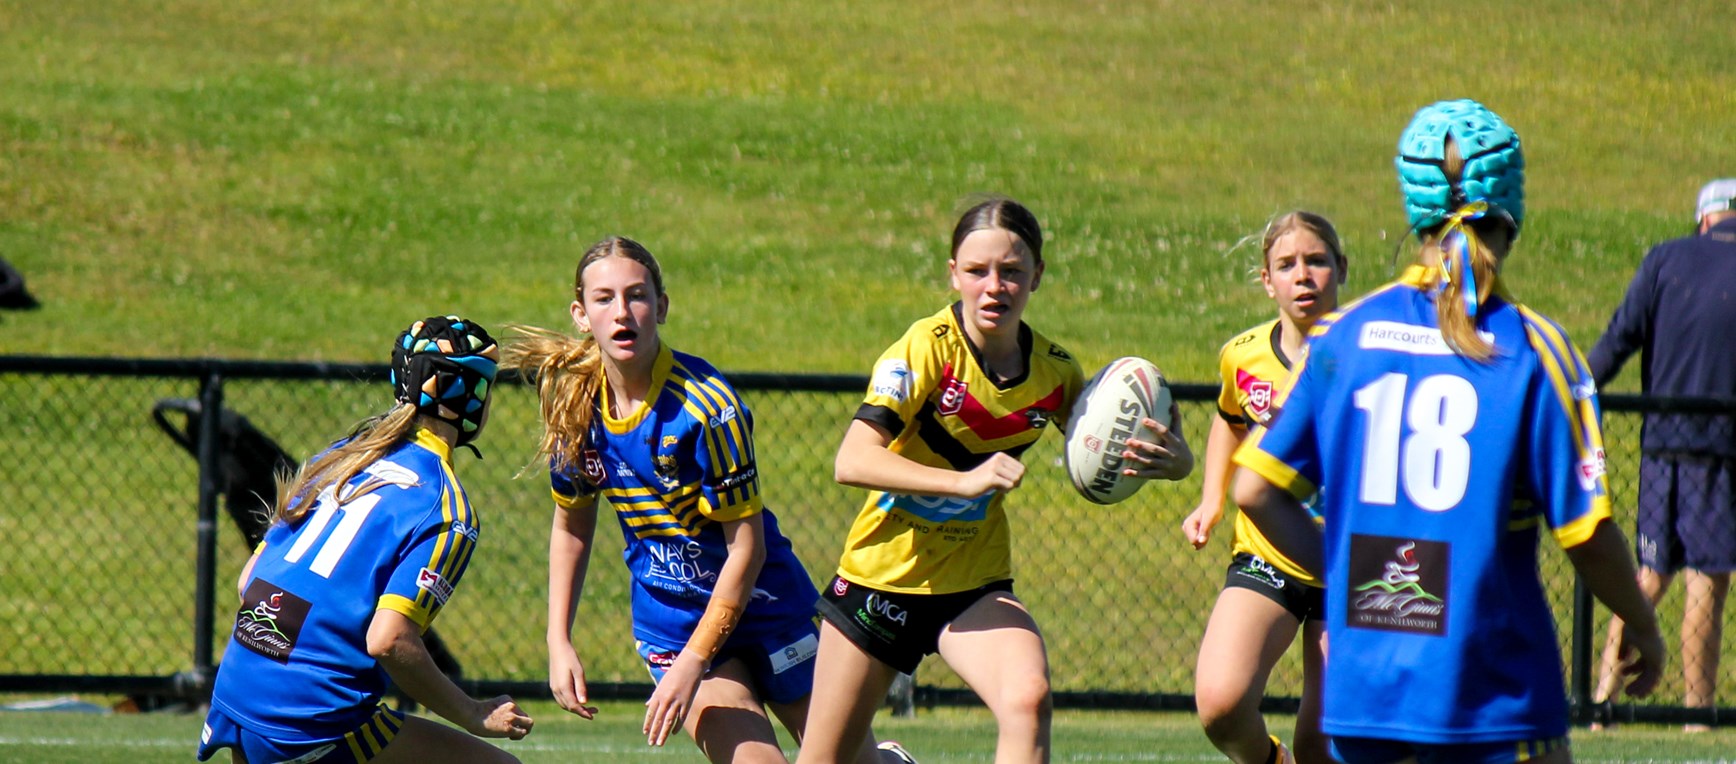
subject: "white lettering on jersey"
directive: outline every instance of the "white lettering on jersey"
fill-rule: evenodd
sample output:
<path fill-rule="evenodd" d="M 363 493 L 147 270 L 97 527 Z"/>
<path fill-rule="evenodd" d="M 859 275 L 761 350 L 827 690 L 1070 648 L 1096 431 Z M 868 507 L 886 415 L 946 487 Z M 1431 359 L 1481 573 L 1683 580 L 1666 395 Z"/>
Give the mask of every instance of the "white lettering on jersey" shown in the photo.
<path fill-rule="evenodd" d="M 1417 355 L 1442 356 L 1454 355 L 1455 351 L 1445 341 L 1440 330 L 1436 328 L 1390 321 L 1371 321 L 1363 325 L 1358 341 L 1358 348 L 1393 351 Z M 1494 336 L 1487 332 L 1478 333 L 1487 342 L 1493 344 Z"/>
<path fill-rule="evenodd" d="M 419 475 L 410 469 L 389 460 L 380 460 L 371 464 L 363 470 L 367 474 L 401 487 L 411 487 L 419 484 L 420 480 Z"/>
<path fill-rule="evenodd" d="M 870 388 L 873 394 L 888 397 L 899 403 L 905 403 L 910 396 L 914 382 L 914 375 L 904 359 L 884 359 L 876 365 L 871 378 Z"/>

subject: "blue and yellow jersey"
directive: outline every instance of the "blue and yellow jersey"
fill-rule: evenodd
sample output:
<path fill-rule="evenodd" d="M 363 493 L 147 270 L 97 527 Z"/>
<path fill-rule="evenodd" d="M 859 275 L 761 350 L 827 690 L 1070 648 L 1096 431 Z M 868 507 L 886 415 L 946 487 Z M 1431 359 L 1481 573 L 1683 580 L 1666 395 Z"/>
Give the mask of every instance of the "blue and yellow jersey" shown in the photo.
<path fill-rule="evenodd" d="M 962 471 L 972 469 L 999 451 L 1018 458 L 1051 426 L 1061 428 L 1084 381 L 1079 364 L 1064 349 L 1021 324 L 1019 340 L 1027 361 L 1024 376 L 996 383 L 982 369 L 979 353 L 961 329 L 961 306 L 957 303 L 915 324 L 877 360 L 866 399 L 854 417 L 876 425 L 892 435 L 890 450 L 923 465 Z M 865 586 L 897 592 L 943 594 L 970 590 L 1011 576 L 1010 543 L 1001 492 L 968 499 L 871 491 L 849 534 L 837 575 Z"/>
<path fill-rule="evenodd" d="M 402 443 L 357 475 L 339 492 L 325 491 L 307 514 L 294 523 L 274 523 L 264 535 L 216 681 L 212 702 L 249 731 L 284 742 L 312 742 L 342 736 L 370 720 L 385 690 L 388 677 L 366 649 L 367 630 L 377 610 L 399 611 L 425 630 L 449 599 L 464 574 L 479 538 L 480 522 L 450 465 L 448 445 L 427 430 L 419 430 L 413 441 Z M 374 754 L 385 741 L 349 741 Z"/>
<path fill-rule="evenodd" d="M 1462 358 L 1447 345 L 1438 326 L 1430 271 L 1419 267 L 1317 326 L 1278 416 L 1237 451 L 1235 461 L 1301 498 L 1326 485 L 1320 504 L 1325 520 L 1328 629 L 1333 658 L 1326 667 L 1324 728 L 1327 733 L 1443 744 L 1554 738 L 1566 734 L 1567 710 L 1554 620 L 1536 571 L 1539 530 L 1546 526 L 1562 548 L 1584 543 L 1610 512 L 1595 387 L 1577 350 L 1555 323 L 1498 293 L 1480 308 L 1478 330 L 1496 349 L 1489 364 Z"/>
<path fill-rule="evenodd" d="M 748 606 L 731 639 L 752 640 L 788 629 L 792 622 L 813 618 L 817 593 L 773 515 L 763 507 L 753 446 L 751 414 L 725 379 L 707 361 L 663 346 L 659 351 L 646 400 L 627 419 L 612 417 L 607 384 L 602 387 L 581 464 L 572 471 L 551 470 L 551 489 L 557 505 L 571 509 L 601 496 L 613 507 L 625 539 L 624 559 L 633 576 L 632 613 L 635 637 L 662 645 L 682 645 L 687 641 L 708 604 L 728 552 L 720 523 L 763 515 L 766 558 Z"/>
<path fill-rule="evenodd" d="M 1280 320 L 1274 319 L 1240 333 L 1225 344 L 1219 354 L 1220 394 L 1218 400 L 1218 415 L 1231 424 L 1249 431 L 1266 425 L 1277 412 L 1279 400 L 1290 375 L 1291 361 L 1282 350 Z M 1307 573 L 1275 549 L 1253 523 L 1238 511 L 1234 523 L 1233 552 L 1257 555 L 1299 583 L 1317 587 L 1321 586 L 1319 579 Z"/>

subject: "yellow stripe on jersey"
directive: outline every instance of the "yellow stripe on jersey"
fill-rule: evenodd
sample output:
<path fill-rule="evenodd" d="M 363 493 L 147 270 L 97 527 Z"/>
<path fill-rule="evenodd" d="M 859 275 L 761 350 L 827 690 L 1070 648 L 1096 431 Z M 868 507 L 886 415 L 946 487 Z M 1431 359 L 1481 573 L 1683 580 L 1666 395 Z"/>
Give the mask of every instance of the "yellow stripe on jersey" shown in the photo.
<path fill-rule="evenodd" d="M 1244 442 L 1233 455 L 1234 462 L 1256 473 L 1277 487 L 1287 492 L 1299 500 L 1305 500 L 1317 492 L 1317 487 L 1290 466 L 1258 448 L 1258 442 L 1265 431 L 1261 430 Z"/>
<path fill-rule="evenodd" d="M 417 602 L 427 594 L 425 590 L 419 592 L 415 601 L 396 594 L 383 594 L 376 603 L 376 610 L 388 610 L 402 614 L 416 624 L 422 631 L 426 631 L 432 620 L 432 614 L 428 608 Z"/>
<path fill-rule="evenodd" d="M 1524 320 L 1529 342 L 1537 353 L 1555 394 L 1571 426 L 1577 466 L 1601 462 L 1603 447 L 1601 431 L 1590 395 L 1580 396 L 1575 390 L 1590 383 L 1583 374 L 1584 364 L 1577 350 L 1553 323 L 1525 307 L 1517 305 Z M 1591 505 L 1585 514 L 1563 526 L 1554 529 L 1554 535 L 1563 548 L 1570 548 L 1589 541 L 1600 521 L 1611 516 L 1607 476 L 1600 474 L 1594 478 L 1598 486 L 1591 499 Z"/>

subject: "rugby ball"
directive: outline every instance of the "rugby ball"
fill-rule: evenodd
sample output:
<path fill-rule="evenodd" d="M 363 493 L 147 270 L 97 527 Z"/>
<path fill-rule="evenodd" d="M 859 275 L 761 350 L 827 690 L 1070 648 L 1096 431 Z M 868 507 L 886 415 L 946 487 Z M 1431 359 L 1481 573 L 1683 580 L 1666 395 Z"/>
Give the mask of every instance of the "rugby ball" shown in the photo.
<path fill-rule="evenodd" d="M 1085 498 L 1097 504 L 1115 504 L 1134 494 L 1147 480 L 1122 475 L 1127 440 L 1132 436 L 1145 441 L 1154 438 L 1154 433 L 1140 422 L 1147 417 L 1161 422 L 1168 421 L 1172 397 L 1166 382 L 1158 368 L 1149 361 L 1136 357 L 1122 357 L 1108 364 L 1092 378 L 1076 400 L 1066 432 L 1065 465 L 1074 487 Z"/>

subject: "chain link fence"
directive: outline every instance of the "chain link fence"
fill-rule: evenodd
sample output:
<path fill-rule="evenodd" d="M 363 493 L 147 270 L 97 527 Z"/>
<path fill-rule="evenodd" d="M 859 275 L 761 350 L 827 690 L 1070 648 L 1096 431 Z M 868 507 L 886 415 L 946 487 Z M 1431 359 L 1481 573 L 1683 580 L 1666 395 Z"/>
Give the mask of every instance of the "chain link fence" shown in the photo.
<path fill-rule="evenodd" d="M 250 552 L 249 523 L 263 507 L 271 467 L 306 458 L 391 401 L 384 367 L 196 361 L 133 361 L 0 357 L 0 466 L 0 533 L 7 542 L 0 558 L 0 691 L 150 693 L 197 697 L 226 644 L 240 568 Z M 1074 494 L 1061 467 L 1061 438 L 1051 436 L 1027 453 L 1028 479 L 1010 499 L 1018 590 L 1044 628 L 1059 706 L 1191 708 L 1196 650 L 1229 560 L 1230 523 L 1221 524 L 1207 548 L 1195 552 L 1178 529 L 1199 496 L 1199 478 L 1151 485 L 1118 506 L 1094 506 Z M 481 515 L 483 537 L 459 593 L 434 626 L 453 671 L 471 690 L 545 694 L 546 553 L 551 504 L 545 471 L 531 460 L 538 433 L 535 392 L 522 384 L 501 384 L 481 447 L 485 460 L 455 451 L 455 466 Z M 832 457 L 867 381 L 851 377 L 732 375 L 754 417 L 764 496 L 818 585 L 828 580 L 863 495 L 832 481 Z M 596 695 L 642 696 L 649 684 L 632 648 L 621 536 L 605 524 L 600 529 L 574 636 Z M 1722 442 L 1731 443 L 1731 404 L 1606 396 L 1605 435 L 1618 523 L 1631 540 L 1640 491 L 1669 490 L 1654 479 L 1641 480 L 1640 429 L 1646 416 L 1648 443 L 1665 426 L 1723 427 Z M 1545 540 L 1540 572 L 1548 582 L 1575 696 L 1586 715 L 1608 613 L 1585 606 L 1563 553 Z M 1674 655 L 1660 693 L 1643 704 L 1616 706 L 1621 718 L 1712 720 L 1686 708 L 1681 657 Z M 1176 385 L 1191 445 L 1201 452 L 1215 409 L 1212 385 Z M 969 696 L 960 679 L 933 657 L 917 671 L 918 701 L 942 702 Z M 1293 707 L 1301 676 L 1299 651 L 1291 651 L 1271 678 L 1272 708 Z M 1681 645 L 1682 599 L 1679 585 L 1658 607 L 1668 645 Z M 1713 673 L 1716 698 L 1733 697 L 1729 676 Z M 1710 514 L 1729 525 L 1736 510 L 1726 504 Z"/>

